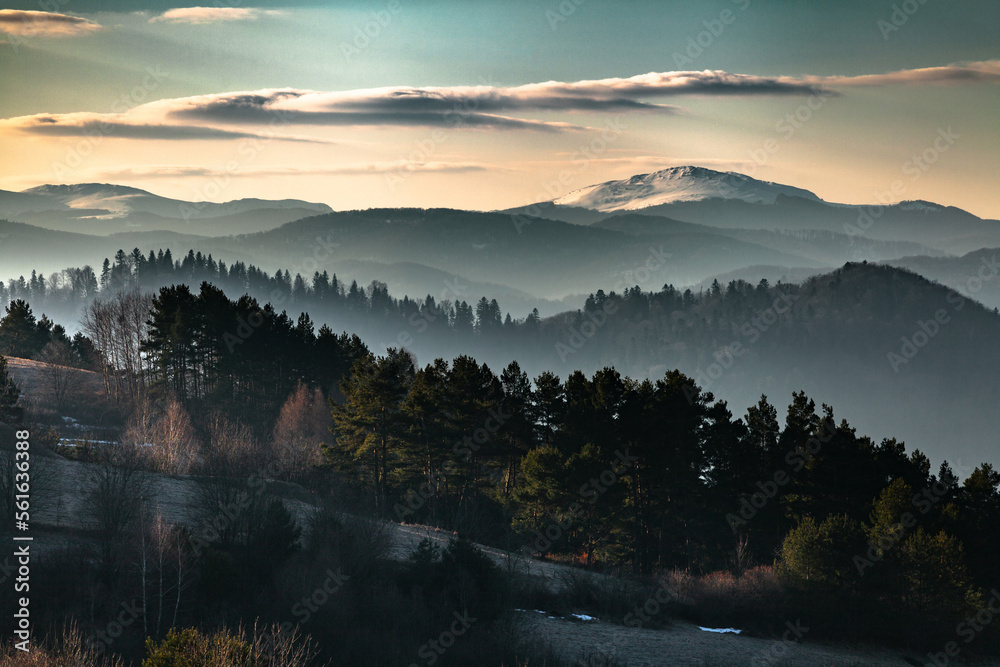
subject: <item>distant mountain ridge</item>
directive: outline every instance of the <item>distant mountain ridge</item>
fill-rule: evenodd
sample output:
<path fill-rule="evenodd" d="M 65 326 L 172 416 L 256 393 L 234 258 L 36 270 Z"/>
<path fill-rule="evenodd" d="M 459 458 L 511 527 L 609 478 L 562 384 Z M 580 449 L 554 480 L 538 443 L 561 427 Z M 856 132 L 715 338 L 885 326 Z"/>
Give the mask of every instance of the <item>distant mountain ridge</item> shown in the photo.
<path fill-rule="evenodd" d="M 210 202 L 192 202 L 163 197 L 134 187 L 95 183 L 65 185 L 44 185 L 26 190 L 21 193 L 48 197 L 73 209 L 103 209 L 109 212 L 109 217 L 123 217 L 135 212 L 153 213 L 164 217 L 199 218 L 210 218 L 264 208 L 271 209 L 304 209 L 322 213 L 331 212 L 332 208 L 325 204 L 308 202 L 294 199 L 270 200 L 247 198 L 220 203 Z"/>
<path fill-rule="evenodd" d="M 1000 247 L 1000 221 L 982 219 L 962 209 L 917 199 L 885 205 L 878 203 L 858 205 L 827 202 L 808 190 L 760 180 L 733 172 L 722 172 L 700 167 L 684 166 L 588 186 L 558 198 L 505 210 L 508 214 L 538 216 L 584 225 L 595 225 L 610 216 L 623 213 L 638 213 L 723 229 L 804 231 L 819 230 L 881 241 L 916 243 L 946 253 L 963 254 L 985 247 Z"/>
<path fill-rule="evenodd" d="M 604 212 L 631 211 L 659 205 L 683 201 L 699 201 L 707 199 L 736 199 L 748 202 L 771 204 L 781 195 L 804 198 L 814 201 L 823 201 L 810 191 L 790 186 L 760 180 L 734 172 L 721 172 L 699 167 L 685 166 L 666 169 L 651 173 L 638 175 L 622 180 L 610 181 L 576 190 L 553 201 L 556 205 L 581 207 Z"/>
<path fill-rule="evenodd" d="M 271 200 L 248 198 L 224 202 L 187 201 L 164 197 L 134 187 L 96 183 L 82 183 L 66 185 L 42 185 L 20 192 L 0 191 L 0 217 L 55 230 L 100 235 L 132 230 L 165 231 L 212 236 L 263 231 L 306 216 L 331 212 L 332 208 L 326 204 L 293 199 Z"/>

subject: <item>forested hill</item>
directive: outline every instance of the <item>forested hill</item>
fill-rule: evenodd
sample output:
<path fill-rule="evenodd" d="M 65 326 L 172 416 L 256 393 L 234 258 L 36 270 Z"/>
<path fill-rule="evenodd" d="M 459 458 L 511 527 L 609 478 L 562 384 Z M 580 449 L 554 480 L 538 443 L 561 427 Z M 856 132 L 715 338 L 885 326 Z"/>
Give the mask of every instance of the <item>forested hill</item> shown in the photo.
<path fill-rule="evenodd" d="M 398 346 L 414 353 L 420 363 L 467 353 L 498 369 L 515 359 L 533 376 L 548 369 L 563 374 L 579 369 L 589 373 L 610 365 L 635 378 L 657 378 L 675 367 L 697 379 L 700 385 L 728 402 L 737 415 L 763 393 L 782 398 L 802 388 L 821 401 L 831 403 L 863 431 L 878 437 L 896 436 L 938 458 L 998 461 L 991 412 L 998 398 L 1000 316 L 968 298 L 903 269 L 856 263 L 798 284 L 754 285 L 738 279 L 697 293 L 670 287 L 652 292 L 634 288 L 592 294 L 580 309 L 549 318 L 511 318 L 496 300 L 443 294 L 445 298 L 395 299 L 383 284 L 349 285 L 323 272 L 308 281 L 292 277 L 288 272 L 267 273 L 239 262 L 229 266 L 192 252 L 175 262 L 167 252 L 163 257 L 119 254 L 101 275 L 70 269 L 66 286 L 39 288 L 40 281 L 10 284 L 0 294 L 0 300 L 24 299 L 57 321 L 67 308 L 77 312 L 89 300 L 128 285 L 156 293 L 163 285 L 186 284 L 197 294 L 203 281 L 220 287 L 231 300 L 246 294 L 288 314 L 293 325 L 303 311 L 311 316 L 306 325 L 356 333 L 375 352 Z"/>
<path fill-rule="evenodd" d="M 977 302 L 903 269 L 852 263 L 839 270 L 810 279 L 799 285 L 752 286 L 738 281 L 708 291 L 698 298 L 667 290 L 656 293 L 629 292 L 622 298 L 590 298 L 586 310 L 542 323 L 545 340 L 538 349 L 552 360 L 551 366 L 593 369 L 611 365 L 635 377 L 655 377 L 674 367 L 691 374 L 706 388 L 740 409 L 762 393 L 781 396 L 800 388 L 833 404 L 864 431 L 881 436 L 893 434 L 936 455 L 997 459 L 994 407 L 1000 395 L 996 379 L 1000 373 L 1000 316 Z"/>

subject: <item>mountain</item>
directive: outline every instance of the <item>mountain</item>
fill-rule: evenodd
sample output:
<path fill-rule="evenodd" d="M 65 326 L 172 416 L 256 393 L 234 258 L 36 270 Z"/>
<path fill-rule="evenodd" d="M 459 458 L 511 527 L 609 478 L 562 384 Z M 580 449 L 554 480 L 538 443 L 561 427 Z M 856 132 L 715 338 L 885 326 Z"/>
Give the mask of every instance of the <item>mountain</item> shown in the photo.
<path fill-rule="evenodd" d="M 963 295 L 974 299 L 992 308 L 1000 308 L 1000 265 L 997 260 L 1000 255 L 1000 248 L 983 248 L 958 257 L 909 256 L 885 262 L 889 265 L 908 269 L 951 288 Z"/>
<path fill-rule="evenodd" d="M 64 203 L 44 194 L 35 194 L 28 192 L 17 192 L 0 190 L 0 217 L 11 218 L 16 218 L 22 215 L 44 211 L 65 211 L 70 208 Z"/>
<path fill-rule="evenodd" d="M 848 261 L 874 261 L 893 260 L 907 255 L 942 256 L 942 252 L 921 244 L 904 241 L 887 241 L 823 230 L 794 230 L 728 229 L 688 223 L 660 216 L 629 212 L 616 214 L 593 224 L 594 227 L 619 231 L 645 237 L 668 236 L 684 233 L 706 233 L 729 237 L 789 254 L 829 267 L 839 266 Z"/>
<path fill-rule="evenodd" d="M 684 232 L 661 238 L 649 238 L 619 231 L 537 218 L 512 219 L 512 215 L 443 209 L 373 209 L 365 211 L 338 212 L 298 220 L 274 230 L 227 239 L 213 239 L 199 246 L 222 258 L 224 251 L 261 266 L 297 270 L 309 275 L 315 270 L 337 270 L 339 263 L 358 260 L 397 264 L 420 258 L 420 264 L 474 282 L 502 285 L 545 299 L 558 300 L 572 294 L 616 290 L 638 285 L 646 289 L 660 288 L 664 283 L 689 284 L 719 272 L 756 264 L 776 264 L 809 267 L 823 267 L 815 261 L 715 233 L 711 229 L 690 224 Z"/>
<path fill-rule="evenodd" d="M 982 219 L 964 210 L 921 200 L 903 201 L 895 204 L 847 205 L 826 202 L 810 192 L 794 187 L 760 181 L 744 175 L 695 167 L 679 167 L 587 187 L 560 198 L 508 210 L 510 214 L 528 215 L 532 214 L 579 224 L 594 224 L 614 213 L 630 211 L 726 229 L 779 230 L 794 231 L 823 230 L 862 239 L 920 244 L 944 253 L 963 254 L 985 247 L 1000 247 L 1000 221 Z M 877 259 L 858 255 L 857 259 Z"/>
<path fill-rule="evenodd" d="M 320 213 L 332 211 L 330 206 L 291 199 L 273 201 L 251 198 L 220 203 L 208 202 L 191 202 L 158 196 L 143 190 L 126 186 L 89 183 L 68 185 L 44 185 L 26 190 L 22 193 L 47 197 L 74 209 L 100 209 L 108 211 L 106 217 L 116 218 L 139 212 L 151 213 L 168 218 L 181 217 L 185 219 L 220 217 L 264 208 L 271 209 L 305 209 Z"/>
<path fill-rule="evenodd" d="M 629 377 L 657 379 L 674 367 L 692 376 L 700 386 L 726 401 L 737 416 L 764 394 L 780 407 L 788 403 L 792 392 L 803 390 L 818 403 L 829 403 L 860 432 L 876 438 L 896 437 L 933 458 L 974 465 L 984 460 L 998 463 L 995 404 L 1000 400 L 1000 355 L 994 342 L 1000 338 L 1000 316 L 975 301 L 909 271 L 882 265 L 850 263 L 835 271 L 808 278 L 800 284 L 761 286 L 743 283 L 714 296 L 708 290 L 690 303 L 671 291 L 630 296 L 610 309 L 600 299 L 588 301 L 588 310 L 544 319 L 538 355 L 521 364 L 532 371 L 545 367 L 562 375 L 577 368 L 589 373 L 610 365 Z"/>
<path fill-rule="evenodd" d="M 461 276 L 413 262 L 401 262 L 389 264 L 371 261 L 345 260 L 334 263 L 331 267 L 338 277 L 349 281 L 356 280 L 360 286 L 367 287 L 374 281 L 385 283 L 392 295 L 408 295 L 418 300 L 430 294 L 436 301 L 447 300 L 475 300 L 482 296 L 497 299 L 503 310 L 519 316 L 530 312 L 537 307 L 542 317 L 575 308 L 587 295 L 574 294 L 557 301 L 542 299 L 526 292 L 498 283 L 473 281 Z"/>
<path fill-rule="evenodd" d="M 68 185 L 43 185 L 20 192 L 0 191 L 0 218 L 20 221 L 54 230 L 103 235 L 135 229 L 171 231 L 183 233 L 195 233 L 209 236 L 260 231 L 274 228 L 292 220 L 333 210 L 328 205 L 292 199 L 279 200 L 243 199 L 221 203 L 209 202 L 194 202 L 162 197 L 140 189 L 117 185 L 87 183 Z"/>
<path fill-rule="evenodd" d="M 459 299 L 496 298 L 511 314 L 523 316 L 536 307 L 544 314 L 567 305 L 566 298 L 599 290 L 620 292 L 629 286 L 655 290 L 665 284 L 694 285 L 721 274 L 760 265 L 822 271 L 856 259 L 879 261 L 910 255 L 932 255 L 937 251 L 919 244 L 891 243 L 823 231 L 789 232 L 726 229 L 637 213 L 619 213 L 588 226 L 538 218 L 446 209 L 375 209 L 364 211 L 336 212 L 296 219 L 279 227 L 258 232 L 216 236 L 201 233 L 206 223 L 222 220 L 221 226 L 234 230 L 263 221 L 269 211 L 253 211 L 210 219 L 183 221 L 176 231 L 142 231 L 159 228 L 163 219 L 152 213 L 131 213 L 127 219 L 145 221 L 143 228 L 131 223 L 125 230 L 99 236 L 62 232 L 16 223 L 0 222 L 0 235 L 8 235 L 0 247 L 0 281 L 28 274 L 34 269 L 47 276 L 68 266 L 96 266 L 119 250 L 139 249 L 143 254 L 169 248 L 177 259 L 192 248 L 227 262 L 244 261 L 270 272 L 281 269 L 310 279 L 314 271 L 326 271 L 364 286 L 375 280 L 387 283 L 394 295 Z M 105 225 L 116 225 L 121 219 L 99 221 Z M 447 286 L 456 280 L 461 289 Z"/>
<path fill-rule="evenodd" d="M 0 280 L 6 281 L 21 276 L 28 276 L 33 269 L 45 276 L 68 267 L 81 267 L 87 264 L 99 270 L 103 258 L 112 258 L 118 249 L 130 250 L 137 247 L 148 254 L 149 250 L 200 248 L 207 239 L 201 236 L 163 231 L 131 231 L 99 236 L 46 229 L 30 225 L 0 219 Z"/>
<path fill-rule="evenodd" d="M 759 180 L 733 172 L 721 172 L 693 166 L 686 166 L 666 169 L 648 174 L 637 175 L 625 180 L 611 181 L 579 189 L 553 201 L 555 205 L 580 207 L 603 212 L 636 210 L 664 204 L 712 199 L 734 199 L 754 203 L 772 204 L 780 196 L 800 197 L 814 201 L 822 201 L 814 194 L 806 190 Z"/>
<path fill-rule="evenodd" d="M 759 265 L 744 268 L 714 276 L 690 287 L 695 292 L 701 292 L 709 290 L 714 281 L 718 281 L 724 288 L 731 281 L 745 281 L 756 286 L 762 280 L 766 280 L 769 284 L 784 283 L 796 283 L 803 282 L 811 277 L 828 273 L 822 269 L 809 269 Z"/>

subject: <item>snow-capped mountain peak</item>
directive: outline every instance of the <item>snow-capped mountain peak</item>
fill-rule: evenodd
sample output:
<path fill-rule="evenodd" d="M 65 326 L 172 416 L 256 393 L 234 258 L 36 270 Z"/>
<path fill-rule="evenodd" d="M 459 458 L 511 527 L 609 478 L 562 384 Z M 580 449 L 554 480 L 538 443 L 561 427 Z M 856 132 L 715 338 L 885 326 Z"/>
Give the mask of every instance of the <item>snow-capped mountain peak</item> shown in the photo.
<path fill-rule="evenodd" d="M 781 195 L 803 198 L 818 202 L 822 200 L 813 193 L 803 189 L 759 180 L 734 172 L 721 172 L 694 166 L 670 168 L 617 181 L 611 181 L 582 188 L 553 201 L 557 205 L 581 207 L 604 212 L 635 210 L 663 204 L 716 198 L 741 200 L 749 202 L 771 204 Z"/>

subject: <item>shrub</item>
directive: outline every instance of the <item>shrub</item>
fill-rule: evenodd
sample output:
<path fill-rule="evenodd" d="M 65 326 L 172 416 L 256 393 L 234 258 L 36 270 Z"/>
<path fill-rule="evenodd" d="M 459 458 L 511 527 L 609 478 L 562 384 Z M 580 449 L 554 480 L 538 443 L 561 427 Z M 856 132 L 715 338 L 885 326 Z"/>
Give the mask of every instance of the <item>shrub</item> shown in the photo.
<path fill-rule="evenodd" d="M 233 632 L 224 628 L 210 635 L 204 634 L 193 628 L 186 628 L 179 631 L 172 629 L 164 640 L 158 644 L 151 639 L 147 641 L 147 656 L 141 667 L 304 667 L 313 664 L 316 653 L 310 638 L 301 638 L 295 631 L 283 632 L 276 625 L 263 629 L 256 627 L 249 635 L 240 628 Z"/>
<path fill-rule="evenodd" d="M 736 627 L 755 634 L 769 634 L 781 625 L 781 612 L 785 597 L 784 590 L 772 567 L 760 566 L 751 569 L 740 575 L 734 575 L 728 572 L 715 572 L 699 577 L 678 571 L 669 572 L 663 579 L 662 586 L 668 590 L 674 598 L 682 615 L 699 624 L 712 627 Z"/>
<path fill-rule="evenodd" d="M 124 667 L 124 663 L 115 656 L 103 656 L 96 648 L 85 641 L 83 636 L 74 623 L 65 627 L 61 634 L 52 640 L 33 645 L 30 652 L 19 651 L 9 642 L 4 642 L 4 647 L 0 651 L 0 662 L 7 667 Z"/>

